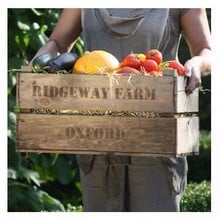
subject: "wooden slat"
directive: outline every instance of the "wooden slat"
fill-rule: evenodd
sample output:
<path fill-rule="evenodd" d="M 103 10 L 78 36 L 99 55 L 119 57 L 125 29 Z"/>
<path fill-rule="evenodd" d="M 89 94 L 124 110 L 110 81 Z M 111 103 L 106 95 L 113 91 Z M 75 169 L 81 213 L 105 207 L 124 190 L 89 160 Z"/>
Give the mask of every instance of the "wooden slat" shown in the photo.
<path fill-rule="evenodd" d="M 52 115 L 28 114 L 19 114 L 17 121 L 17 150 L 23 152 L 47 152 L 93 154 L 98 154 L 113 153 L 122 155 L 163 156 L 178 156 L 182 154 L 190 154 L 197 151 L 198 141 L 197 136 L 192 131 L 194 127 L 196 133 L 198 129 L 196 128 L 197 116 L 193 119 L 171 118 L 152 118 L 130 117 L 90 116 Z"/>
<path fill-rule="evenodd" d="M 197 117 L 185 117 L 181 118 L 178 118 L 176 126 L 177 138 L 176 144 L 177 148 L 177 153 L 180 154 L 185 154 L 188 152 L 193 152 L 194 154 L 198 154 L 199 152 L 199 118 Z"/>
<path fill-rule="evenodd" d="M 187 82 L 187 78 L 181 77 L 176 77 L 175 79 L 175 83 L 173 84 L 177 87 L 174 90 L 176 91 L 175 95 L 176 111 L 177 113 L 190 112 L 198 112 L 199 108 L 199 90 L 198 88 L 194 90 L 192 94 L 188 95 L 185 93 L 185 89 Z"/>
<path fill-rule="evenodd" d="M 17 75 L 17 106 L 22 109 L 34 109 L 41 108 L 87 110 L 105 110 L 128 111 L 137 111 L 170 112 L 175 113 L 184 111 L 191 112 L 198 112 L 197 104 L 193 105 L 190 104 L 197 100 L 197 96 L 193 94 L 188 98 L 183 90 L 178 91 L 179 87 L 177 83 L 179 79 L 184 77 L 168 76 L 159 77 L 145 76 L 114 76 L 113 78 L 105 75 L 81 75 L 68 74 L 64 75 L 60 74 L 41 74 L 21 73 Z M 181 84 L 186 83 L 181 80 Z"/>

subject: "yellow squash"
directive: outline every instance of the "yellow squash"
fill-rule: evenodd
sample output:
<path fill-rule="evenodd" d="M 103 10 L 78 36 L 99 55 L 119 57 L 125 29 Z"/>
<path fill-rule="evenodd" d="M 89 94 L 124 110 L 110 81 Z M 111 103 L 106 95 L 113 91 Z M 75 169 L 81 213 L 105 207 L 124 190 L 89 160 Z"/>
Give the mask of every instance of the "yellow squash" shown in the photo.
<path fill-rule="evenodd" d="M 102 74 L 111 73 L 118 68 L 119 68 L 119 62 L 115 56 L 108 52 L 103 50 L 95 50 L 90 52 L 88 51 L 77 60 L 73 68 L 73 73 L 80 74 Z"/>

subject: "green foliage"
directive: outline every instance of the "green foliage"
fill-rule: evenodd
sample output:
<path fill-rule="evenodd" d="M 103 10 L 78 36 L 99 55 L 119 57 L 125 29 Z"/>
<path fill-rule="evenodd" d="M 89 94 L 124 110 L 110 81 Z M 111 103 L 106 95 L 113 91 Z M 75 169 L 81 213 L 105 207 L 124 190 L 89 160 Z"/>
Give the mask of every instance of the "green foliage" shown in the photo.
<path fill-rule="evenodd" d="M 70 212 L 82 212 L 83 210 L 83 206 L 82 205 L 76 206 L 74 206 L 70 204 L 68 204 L 67 207 L 67 211 Z"/>
<path fill-rule="evenodd" d="M 210 181 L 207 181 L 205 180 L 200 183 L 191 183 L 187 185 L 186 191 L 181 201 L 181 211 L 184 212 L 210 212 L 211 210 L 211 188 Z"/>
<path fill-rule="evenodd" d="M 8 190 L 8 211 L 14 211 L 12 212 L 21 211 L 37 212 L 44 211 L 65 211 L 65 209 L 61 202 L 54 198 L 44 191 L 40 190 L 38 187 L 30 185 L 28 182 L 28 184 L 22 183 L 19 181 L 9 181 Z"/>
<path fill-rule="evenodd" d="M 200 151 L 199 156 L 194 156 L 188 157 L 189 172 L 188 175 L 188 183 L 185 194 L 181 201 L 181 210 L 185 212 L 207 212 L 211 211 L 211 186 L 210 188 L 211 180 L 211 131 L 200 131 Z"/>
<path fill-rule="evenodd" d="M 66 207 L 69 202 L 75 205 L 79 205 L 82 203 L 81 198 L 81 193 L 79 173 L 78 167 L 76 162 L 75 155 L 61 154 L 39 154 L 30 153 L 27 155 L 25 167 L 26 166 L 35 171 L 39 174 L 42 183 L 40 187 L 51 195 L 60 200 L 63 204 Z"/>
<path fill-rule="evenodd" d="M 27 63 L 34 55 L 38 49 L 48 41 L 48 37 L 53 29 L 56 23 L 60 13 L 61 9 L 8 9 L 8 85 L 8 183 L 8 207 L 9 211 L 55 211 L 74 210 L 68 208 L 70 203 L 75 205 L 71 207 L 80 207 L 81 203 L 81 190 L 79 182 L 79 173 L 74 155 L 42 154 L 25 154 L 17 153 L 15 149 L 16 143 L 16 97 L 16 74 L 19 73 L 20 66 Z M 79 54 L 83 53 L 83 41 L 79 38 L 73 51 Z"/>
<path fill-rule="evenodd" d="M 48 41 L 48 37 L 55 25 L 58 19 L 60 13 L 60 9 L 8 9 L 8 54 L 9 60 L 8 64 L 10 68 L 20 68 L 21 65 L 28 63 L 34 55 L 38 49 L 42 46 Z"/>
<path fill-rule="evenodd" d="M 210 180 L 211 178 L 211 132 L 209 131 L 201 131 L 200 134 L 200 144 L 199 151 L 200 151 L 198 156 L 194 156 L 188 157 L 188 164 L 189 168 L 188 177 L 188 181 L 191 181 L 200 182 L 203 180 Z"/>

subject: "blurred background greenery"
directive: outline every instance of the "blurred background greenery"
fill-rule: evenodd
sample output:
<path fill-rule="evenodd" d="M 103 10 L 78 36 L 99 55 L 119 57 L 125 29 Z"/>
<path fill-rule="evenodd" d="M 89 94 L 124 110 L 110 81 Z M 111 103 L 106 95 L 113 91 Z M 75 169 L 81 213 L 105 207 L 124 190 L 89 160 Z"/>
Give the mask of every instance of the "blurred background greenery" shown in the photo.
<path fill-rule="evenodd" d="M 21 66 L 27 64 L 29 60 L 33 57 L 37 50 L 48 41 L 48 37 L 53 29 L 58 19 L 61 9 L 8 9 L 8 211 L 12 212 L 16 211 L 20 212 L 29 211 L 33 212 L 44 211 L 83 211 L 81 192 L 81 188 L 77 164 L 74 155 L 58 154 L 51 154 L 17 153 L 15 149 L 16 139 L 16 74 L 19 70 Z M 211 211 L 211 205 L 211 127 L 211 76 L 203 78 L 203 91 L 200 91 L 200 156 L 188 157 L 189 168 L 188 179 L 188 186 L 185 194 L 181 202 L 181 207 L 182 211 Z M 189 52 L 184 40 L 182 39 L 179 50 L 179 59 L 183 64 L 189 57 Z M 83 53 L 83 42 L 80 37 L 72 50 L 80 55 Z M 211 10 L 207 9 L 209 24 L 211 24 Z"/>

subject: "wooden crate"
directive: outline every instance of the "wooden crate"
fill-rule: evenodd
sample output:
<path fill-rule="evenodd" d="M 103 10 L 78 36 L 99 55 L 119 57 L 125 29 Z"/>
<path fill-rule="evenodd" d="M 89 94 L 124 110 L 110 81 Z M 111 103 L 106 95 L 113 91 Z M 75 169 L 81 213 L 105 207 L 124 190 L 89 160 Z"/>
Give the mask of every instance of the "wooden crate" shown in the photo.
<path fill-rule="evenodd" d="M 123 155 L 166 156 L 176 156 L 198 154 L 199 132 L 198 103 L 198 89 L 188 96 L 185 92 L 186 81 L 184 77 L 176 75 L 173 71 L 165 72 L 165 76 L 109 76 L 105 75 L 43 74 L 23 73 L 17 74 L 17 107 L 20 108 L 20 112 L 17 116 L 17 151 L 24 152 L 51 152 L 68 153 L 91 154 L 102 154 L 111 153 Z"/>

